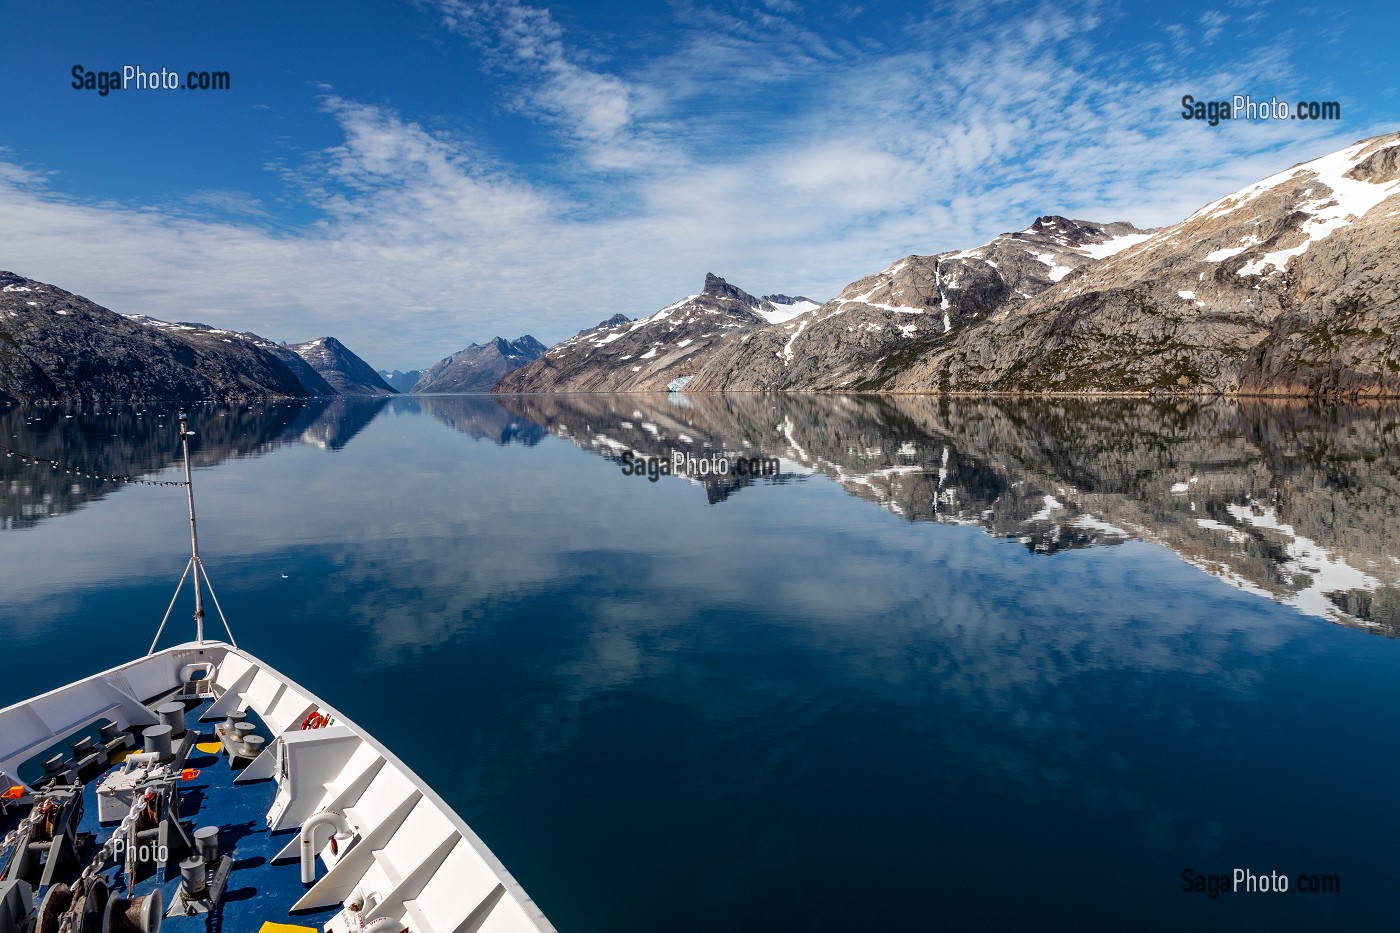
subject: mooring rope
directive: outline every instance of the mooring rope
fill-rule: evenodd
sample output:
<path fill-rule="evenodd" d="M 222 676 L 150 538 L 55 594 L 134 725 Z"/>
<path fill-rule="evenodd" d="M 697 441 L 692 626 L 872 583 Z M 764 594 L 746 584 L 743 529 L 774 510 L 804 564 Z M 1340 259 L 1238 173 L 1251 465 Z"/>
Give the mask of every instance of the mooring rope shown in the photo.
<path fill-rule="evenodd" d="M 127 475 L 103 473 L 71 466 L 58 461 L 0 445 L 0 451 L 4 452 L 7 458 L 19 458 L 22 463 L 41 468 L 44 464 L 54 471 L 63 471 L 66 475 L 70 475 L 107 482 L 166 487 L 182 487 L 187 484 L 183 481 L 153 481 Z"/>

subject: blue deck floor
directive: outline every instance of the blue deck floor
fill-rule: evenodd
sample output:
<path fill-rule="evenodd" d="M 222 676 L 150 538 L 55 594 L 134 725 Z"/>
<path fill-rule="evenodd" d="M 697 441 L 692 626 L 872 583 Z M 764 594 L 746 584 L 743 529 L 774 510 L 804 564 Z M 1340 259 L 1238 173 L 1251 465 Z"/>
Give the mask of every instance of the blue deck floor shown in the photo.
<path fill-rule="evenodd" d="M 218 824 L 220 852 L 234 857 L 232 868 L 220 905 L 210 914 L 168 918 L 164 928 L 175 932 L 200 930 L 256 933 L 266 921 L 320 928 L 340 909 L 336 907 L 293 915 L 288 910 L 308 889 L 300 882 L 299 865 L 295 861 L 273 865 L 271 860 L 296 834 L 296 828 L 273 833 L 267 829 L 265 816 L 274 799 L 277 784 L 271 779 L 234 785 L 235 772 L 225 757 L 199 752 L 192 746 L 184 767 L 199 770 L 199 776 L 180 784 L 180 821 L 192 839 L 195 828 Z M 115 825 L 99 825 L 96 788 L 100 777 L 86 784 L 84 815 L 78 831 L 92 833 L 98 844 L 108 839 Z M 195 741 L 215 741 L 214 723 L 199 723 L 199 716 L 208 704 L 187 701 L 186 728 L 202 734 Z M 173 859 L 167 873 L 171 879 L 160 885 L 168 910 L 179 886 L 178 857 Z M 157 883 L 155 875 L 138 883 L 136 895 L 147 894 Z M 119 876 L 116 867 L 109 867 L 104 874 L 111 886 Z"/>

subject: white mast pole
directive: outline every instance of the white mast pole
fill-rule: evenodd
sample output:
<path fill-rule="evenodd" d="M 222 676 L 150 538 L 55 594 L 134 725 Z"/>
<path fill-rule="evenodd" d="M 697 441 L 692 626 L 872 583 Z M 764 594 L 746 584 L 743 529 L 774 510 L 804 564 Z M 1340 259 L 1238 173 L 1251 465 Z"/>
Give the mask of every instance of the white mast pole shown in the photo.
<path fill-rule="evenodd" d="M 203 571 L 198 549 L 196 518 L 192 486 L 192 476 L 188 445 L 188 414 L 184 408 L 179 408 L 180 437 L 182 445 L 190 524 L 193 578 L 195 600 L 196 644 L 204 644 L 203 622 L 205 613 L 203 608 L 201 578 Z"/>

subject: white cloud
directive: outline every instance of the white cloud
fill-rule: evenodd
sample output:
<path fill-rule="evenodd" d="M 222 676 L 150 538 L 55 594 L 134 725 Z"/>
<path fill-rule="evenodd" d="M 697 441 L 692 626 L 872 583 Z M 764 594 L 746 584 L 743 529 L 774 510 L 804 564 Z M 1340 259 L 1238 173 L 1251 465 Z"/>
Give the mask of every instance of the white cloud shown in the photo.
<path fill-rule="evenodd" d="M 1222 32 L 1225 24 L 1229 20 L 1229 16 L 1219 11 L 1211 10 L 1202 14 L 1199 21 L 1200 25 L 1204 27 L 1203 40 L 1206 44 L 1214 42 Z"/>
<path fill-rule="evenodd" d="M 589 68 L 566 50 L 563 30 L 546 9 L 535 8 L 509 0 L 474 2 L 470 0 L 438 0 L 445 27 L 486 46 L 492 62 L 522 80 L 525 93 L 512 105 L 559 126 L 585 155 L 591 168 L 602 170 L 634 169 L 662 154 L 638 129 L 635 123 L 636 91 L 622 78 Z"/>

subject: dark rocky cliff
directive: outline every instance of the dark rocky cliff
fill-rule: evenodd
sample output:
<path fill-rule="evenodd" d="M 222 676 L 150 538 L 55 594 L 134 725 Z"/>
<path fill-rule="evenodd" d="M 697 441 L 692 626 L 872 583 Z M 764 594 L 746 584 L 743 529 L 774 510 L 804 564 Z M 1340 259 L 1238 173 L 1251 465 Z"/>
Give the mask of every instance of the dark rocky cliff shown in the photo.
<path fill-rule="evenodd" d="M 0 271 L 0 399 L 19 400 L 72 399 L 162 399 L 239 398 L 260 396 L 301 397 L 318 394 L 329 387 L 305 384 L 272 342 L 250 335 L 193 324 L 174 324 L 118 314 L 60 288 Z"/>

